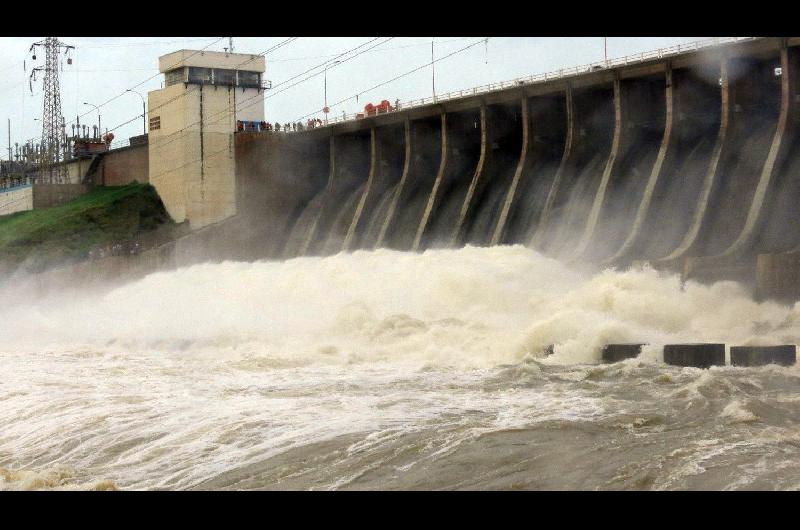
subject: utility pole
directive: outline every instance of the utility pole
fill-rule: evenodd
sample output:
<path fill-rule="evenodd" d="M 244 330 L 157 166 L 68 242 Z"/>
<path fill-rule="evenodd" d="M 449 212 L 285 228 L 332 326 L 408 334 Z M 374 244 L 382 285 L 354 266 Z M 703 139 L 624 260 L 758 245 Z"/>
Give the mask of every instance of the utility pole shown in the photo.
<path fill-rule="evenodd" d="M 35 61 L 37 48 L 43 47 L 45 52 L 45 66 L 33 68 L 30 78 L 35 82 L 37 72 L 44 72 L 43 104 L 40 171 L 41 178 L 48 183 L 60 183 L 66 181 L 67 175 L 66 166 L 62 163 L 66 157 L 66 143 L 63 137 L 63 118 L 61 110 L 60 85 L 58 75 L 58 56 L 61 50 L 67 55 L 75 47 L 61 42 L 57 37 L 47 37 L 42 41 L 34 42 L 29 49 Z M 67 63 L 71 65 L 72 59 L 68 58 Z"/>
<path fill-rule="evenodd" d="M 147 134 L 146 123 L 146 107 L 144 97 L 138 92 L 131 89 L 127 89 L 126 92 L 130 92 L 136 94 L 141 98 L 143 107 L 143 112 L 142 116 L 143 120 L 143 134 Z"/>
<path fill-rule="evenodd" d="M 323 111 L 325 118 L 325 125 L 329 124 L 328 123 L 328 114 L 330 110 L 327 103 L 327 69 L 331 66 L 338 64 L 342 61 L 337 60 L 332 63 L 326 65 L 324 71 L 324 104 Z"/>
<path fill-rule="evenodd" d="M 11 129 L 10 118 L 8 118 L 8 160 L 10 161 L 14 160 L 12 159 L 11 138 Z"/>
<path fill-rule="evenodd" d="M 608 63 L 607 46 L 607 37 L 604 37 L 604 61 L 607 67 Z"/>
<path fill-rule="evenodd" d="M 431 45 L 431 55 L 432 77 L 432 89 L 433 101 L 436 102 L 435 79 L 435 72 L 434 49 L 434 39 L 432 36 Z"/>

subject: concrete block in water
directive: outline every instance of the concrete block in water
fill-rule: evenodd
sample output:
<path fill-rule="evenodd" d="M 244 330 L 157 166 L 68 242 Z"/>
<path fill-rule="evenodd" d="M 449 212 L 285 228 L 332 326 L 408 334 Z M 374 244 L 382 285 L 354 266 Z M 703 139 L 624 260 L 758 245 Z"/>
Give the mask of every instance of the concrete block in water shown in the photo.
<path fill-rule="evenodd" d="M 777 346 L 731 346 L 731 363 L 735 366 L 761 366 L 769 364 L 776 364 L 786 366 L 791 366 L 795 364 L 796 360 L 796 345 L 781 345 Z"/>
<path fill-rule="evenodd" d="M 640 354 L 643 343 L 620 343 L 618 344 L 606 344 L 602 349 L 601 358 L 604 363 L 612 363 L 621 361 L 627 359 L 636 357 Z"/>
<path fill-rule="evenodd" d="M 711 366 L 725 366 L 725 344 L 705 343 L 700 344 L 675 344 L 665 345 L 663 351 L 664 362 L 671 365 L 687 367 L 708 368 Z"/>

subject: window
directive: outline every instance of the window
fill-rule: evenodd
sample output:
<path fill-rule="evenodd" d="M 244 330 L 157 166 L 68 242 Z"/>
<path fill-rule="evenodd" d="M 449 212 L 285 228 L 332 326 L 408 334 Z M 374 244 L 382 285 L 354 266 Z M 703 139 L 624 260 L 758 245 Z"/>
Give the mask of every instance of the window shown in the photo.
<path fill-rule="evenodd" d="M 155 116 L 150 118 L 149 123 L 149 127 L 150 131 L 160 129 L 160 116 Z"/>
<path fill-rule="evenodd" d="M 190 83 L 211 84 L 211 68 L 193 67 L 189 67 L 189 75 L 188 79 Z"/>
<path fill-rule="evenodd" d="M 258 88 L 260 84 L 260 74 L 257 72 L 239 71 L 238 74 L 239 86 L 245 87 Z"/>
<path fill-rule="evenodd" d="M 214 85 L 235 86 L 236 73 L 234 70 L 220 69 L 214 69 Z"/>
<path fill-rule="evenodd" d="M 168 86 L 184 82 L 185 78 L 185 72 L 184 68 L 178 68 L 165 73 L 165 85 Z"/>

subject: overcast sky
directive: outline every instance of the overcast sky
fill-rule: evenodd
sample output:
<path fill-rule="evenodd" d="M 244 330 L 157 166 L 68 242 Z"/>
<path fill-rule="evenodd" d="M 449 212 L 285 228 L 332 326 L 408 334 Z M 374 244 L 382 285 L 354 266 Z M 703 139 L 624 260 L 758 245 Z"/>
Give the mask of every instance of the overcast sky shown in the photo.
<path fill-rule="evenodd" d="M 346 57 L 380 44 L 352 59 L 327 69 L 328 98 L 332 116 L 361 110 L 366 103 L 384 99 L 404 101 L 432 95 L 431 70 L 429 66 L 338 105 L 332 104 L 431 62 L 431 37 L 383 37 L 366 45 L 373 37 L 300 37 L 266 55 L 267 67 L 265 78 L 272 81 L 274 89 L 266 92 L 265 110 L 267 121 L 292 122 L 323 107 L 324 75 L 301 80 L 323 69 L 313 70 L 291 81 L 285 81 L 361 44 L 365 45 Z M 135 86 L 142 95 L 161 86 L 162 75 L 141 83 L 158 72 L 158 56 L 180 49 L 202 49 L 222 51 L 228 44 L 228 37 L 166 37 L 160 38 L 68 37 L 61 40 L 75 46 L 72 66 L 64 62 L 60 73 L 62 110 L 68 125 L 79 114 L 85 114 L 81 123 L 97 124 L 97 112 L 83 102 L 99 105 L 122 93 L 100 108 L 103 129 L 116 127 L 141 113 L 141 99 L 124 91 Z M 435 64 L 435 84 L 437 94 L 603 60 L 603 37 L 490 37 L 487 45 L 482 42 L 483 37 L 433 37 L 435 58 L 459 52 Z M 7 118 L 11 118 L 11 143 L 40 137 L 42 106 L 42 88 L 41 77 L 29 90 L 29 75 L 33 66 L 43 66 L 44 54 L 40 52 L 34 62 L 28 50 L 31 43 L 44 38 L 0 38 L 0 122 L 2 154 L 6 158 L 7 136 Z M 608 57 L 612 58 L 703 39 L 698 37 L 608 37 Z M 234 37 L 235 51 L 241 53 L 261 53 L 284 41 L 287 37 Z M 142 133 L 142 120 L 138 118 L 114 131 L 117 140 Z M 281 91 L 299 80 L 299 85 Z"/>

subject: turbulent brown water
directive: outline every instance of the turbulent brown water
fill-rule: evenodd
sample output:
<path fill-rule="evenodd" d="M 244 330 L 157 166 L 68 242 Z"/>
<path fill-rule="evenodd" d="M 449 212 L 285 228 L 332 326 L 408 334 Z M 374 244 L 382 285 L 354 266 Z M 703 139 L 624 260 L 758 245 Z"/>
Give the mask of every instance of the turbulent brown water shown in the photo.
<path fill-rule="evenodd" d="M 0 317 L 0 489 L 800 489 L 800 369 L 793 367 L 681 369 L 660 362 L 663 343 L 717 341 L 731 344 L 796 343 L 800 334 L 800 308 L 753 302 L 736 283 L 701 286 L 647 269 L 592 274 L 571 270 L 524 247 L 467 248 L 414 254 L 381 250 L 275 262 L 207 264 L 156 274 L 103 293 L 12 300 L 6 292 Z M 641 358 L 609 365 L 597 364 L 602 343 L 648 341 Z M 547 357 L 541 352 L 553 342 L 556 354 Z"/>

